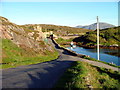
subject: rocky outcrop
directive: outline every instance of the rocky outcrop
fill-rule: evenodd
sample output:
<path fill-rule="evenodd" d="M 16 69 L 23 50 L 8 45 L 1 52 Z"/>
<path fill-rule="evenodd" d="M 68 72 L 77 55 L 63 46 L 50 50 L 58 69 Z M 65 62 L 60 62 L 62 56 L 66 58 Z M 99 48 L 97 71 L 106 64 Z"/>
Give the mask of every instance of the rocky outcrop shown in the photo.
<path fill-rule="evenodd" d="M 20 26 L 10 22 L 9 20 L 3 17 L 0 17 L 1 24 L 0 27 L 0 38 L 4 39 L 8 39 L 12 41 L 14 43 L 20 47 L 24 47 L 31 48 L 37 52 L 43 51 L 44 52 L 45 50 L 52 51 L 53 49 L 51 45 L 49 45 L 46 43 L 44 41 L 45 38 L 42 31 L 38 29 L 40 29 L 40 27 L 35 27 L 36 30 L 30 30 L 23 28 Z"/>

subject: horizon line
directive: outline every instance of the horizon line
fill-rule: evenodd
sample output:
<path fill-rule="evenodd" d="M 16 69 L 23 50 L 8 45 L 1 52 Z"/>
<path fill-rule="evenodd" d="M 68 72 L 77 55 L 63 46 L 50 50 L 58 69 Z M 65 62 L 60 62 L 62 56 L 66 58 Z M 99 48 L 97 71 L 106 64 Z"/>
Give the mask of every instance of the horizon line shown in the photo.
<path fill-rule="evenodd" d="M 9 19 L 3 16 L 0 16 L 1 17 L 6 18 L 4 19 L 8 19 L 8 21 L 17 25 L 25 25 L 36 24 L 40 24 L 51 25 L 64 26 L 72 27 L 81 26 L 88 26 L 96 23 L 98 22 L 94 22 L 90 24 L 86 24 L 84 25 L 80 24 L 72 26 L 68 25 L 62 25 L 58 24 L 46 23 L 30 23 L 22 24 L 18 24 L 13 22 Z M 112 25 L 116 27 L 120 25 L 116 25 L 106 22 L 101 22 L 103 21 L 99 22 L 100 23 L 104 23 Z"/>

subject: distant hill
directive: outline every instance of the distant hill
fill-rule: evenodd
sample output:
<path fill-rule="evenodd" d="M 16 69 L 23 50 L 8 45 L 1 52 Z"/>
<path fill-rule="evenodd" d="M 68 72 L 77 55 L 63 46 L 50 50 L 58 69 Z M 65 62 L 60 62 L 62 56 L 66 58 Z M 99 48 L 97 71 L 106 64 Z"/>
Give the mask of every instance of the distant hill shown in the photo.
<path fill-rule="evenodd" d="M 80 26 L 82 25 L 75 26 L 78 28 L 82 28 L 87 29 L 96 30 L 97 24 L 98 23 L 95 23 L 90 25 L 84 26 Z M 111 28 L 111 27 L 115 27 L 117 26 L 110 24 L 101 22 L 99 23 L 100 25 L 100 29 Z"/>

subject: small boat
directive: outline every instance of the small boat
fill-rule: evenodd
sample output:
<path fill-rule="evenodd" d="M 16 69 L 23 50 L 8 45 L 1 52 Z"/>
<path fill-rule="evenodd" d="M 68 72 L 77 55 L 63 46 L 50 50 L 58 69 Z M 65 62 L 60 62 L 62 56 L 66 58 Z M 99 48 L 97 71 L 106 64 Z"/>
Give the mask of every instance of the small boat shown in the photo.
<path fill-rule="evenodd" d="M 73 49 L 73 47 L 70 48 Z"/>
<path fill-rule="evenodd" d="M 71 46 L 74 48 L 76 48 L 76 45 Z"/>
<path fill-rule="evenodd" d="M 70 45 L 71 45 L 71 49 L 72 49 L 76 48 L 76 44 L 75 46 L 73 40 Z"/>

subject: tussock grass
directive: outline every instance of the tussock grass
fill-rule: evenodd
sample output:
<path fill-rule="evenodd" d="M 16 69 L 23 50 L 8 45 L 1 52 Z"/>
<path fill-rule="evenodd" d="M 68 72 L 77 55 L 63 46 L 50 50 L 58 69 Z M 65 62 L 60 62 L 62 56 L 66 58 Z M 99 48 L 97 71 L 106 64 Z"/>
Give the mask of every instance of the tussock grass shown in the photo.
<path fill-rule="evenodd" d="M 116 71 L 113 71 L 109 69 L 102 68 L 93 66 L 85 62 L 75 61 L 77 62 L 73 62 L 70 68 L 66 70 L 66 71 L 63 76 L 59 79 L 55 87 L 56 88 L 65 88 L 69 89 L 78 88 L 94 88 L 109 89 L 111 88 L 118 89 L 120 88 L 120 80 L 119 76 L 120 78 L 120 73 Z"/>

